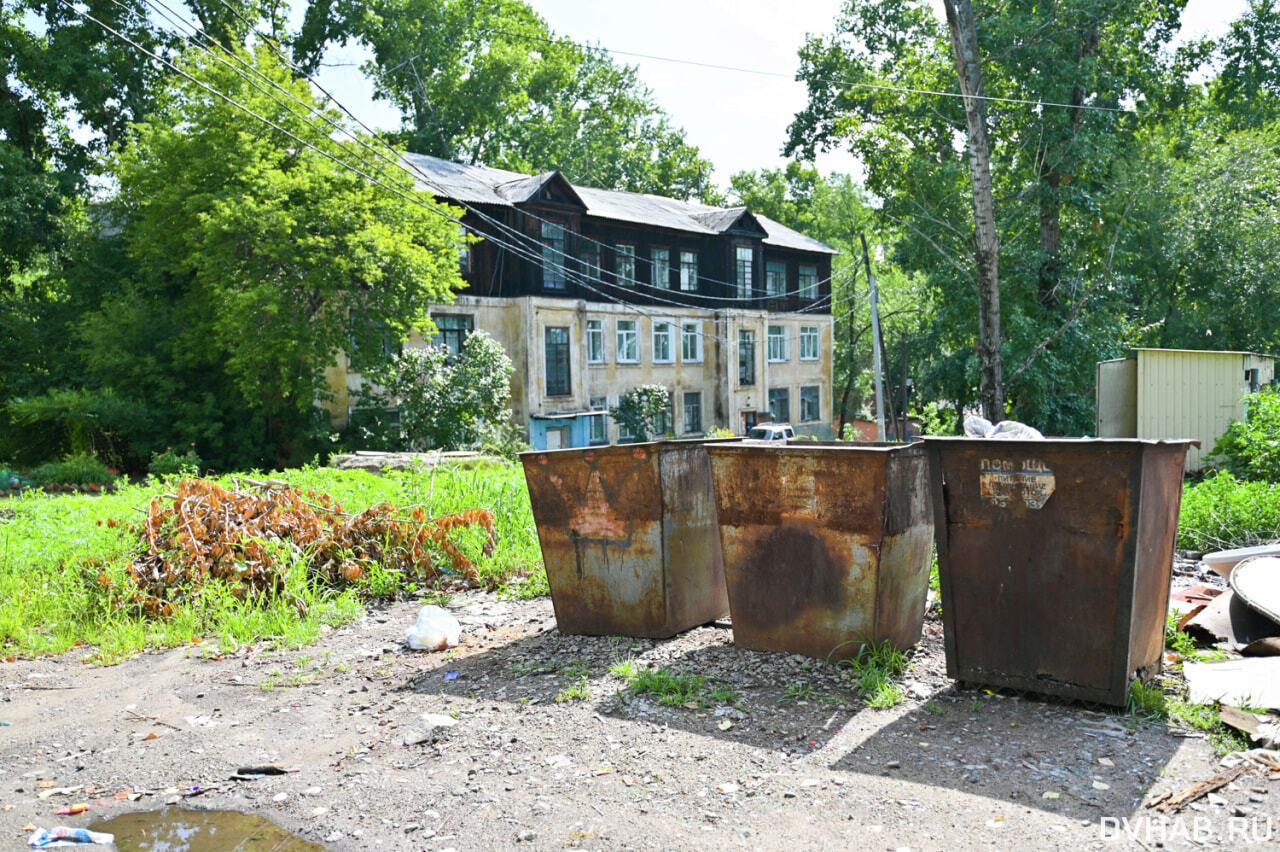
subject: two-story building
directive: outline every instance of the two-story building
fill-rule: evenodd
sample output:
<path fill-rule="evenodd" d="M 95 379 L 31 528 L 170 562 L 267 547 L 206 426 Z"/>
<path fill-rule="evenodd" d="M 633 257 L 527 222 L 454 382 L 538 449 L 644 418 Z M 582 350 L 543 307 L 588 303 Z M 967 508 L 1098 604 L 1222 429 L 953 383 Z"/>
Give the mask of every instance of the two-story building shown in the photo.
<path fill-rule="evenodd" d="M 536 449 L 625 441 L 606 412 L 628 388 L 656 383 L 669 389 L 668 434 L 689 438 L 721 426 L 740 433 L 759 420 L 791 421 L 799 434 L 831 437 L 832 319 L 830 309 L 832 248 L 744 208 L 718 208 L 656 196 L 573 186 L 558 171 L 532 176 L 412 154 L 405 157 L 424 191 L 465 208 L 464 225 L 486 239 L 471 245 L 460 260 L 466 286 L 453 303 L 432 308 L 439 342 L 457 352 L 470 332 L 483 329 L 503 345 L 515 365 L 511 406 Z M 360 377 L 343 358 L 330 373 L 334 422 L 342 424 L 359 401 Z M 407 345 L 427 345 L 417 337 Z"/>

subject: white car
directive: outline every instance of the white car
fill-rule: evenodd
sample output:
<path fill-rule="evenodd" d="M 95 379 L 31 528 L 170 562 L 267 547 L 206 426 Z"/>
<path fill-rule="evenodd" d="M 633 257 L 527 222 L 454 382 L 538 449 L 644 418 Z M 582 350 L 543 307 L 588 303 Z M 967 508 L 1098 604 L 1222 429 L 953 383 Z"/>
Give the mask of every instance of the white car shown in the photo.
<path fill-rule="evenodd" d="M 795 432 L 790 424 L 780 423 L 764 423 L 756 426 L 749 430 L 746 437 L 753 440 L 781 441 L 795 438 Z"/>

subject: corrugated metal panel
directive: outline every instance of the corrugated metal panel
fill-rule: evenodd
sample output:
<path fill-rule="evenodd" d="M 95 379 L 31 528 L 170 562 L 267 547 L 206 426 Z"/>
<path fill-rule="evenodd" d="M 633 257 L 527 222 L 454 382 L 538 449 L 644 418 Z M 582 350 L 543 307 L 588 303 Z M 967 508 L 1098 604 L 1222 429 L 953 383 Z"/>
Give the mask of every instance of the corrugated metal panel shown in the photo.
<path fill-rule="evenodd" d="M 1152 439 L 1190 438 L 1200 441 L 1202 447 L 1188 449 L 1187 467 L 1193 471 L 1202 467 L 1205 456 L 1212 453 L 1215 442 L 1225 432 L 1231 421 L 1243 416 L 1241 400 L 1247 389 L 1244 379 L 1245 356 L 1237 352 L 1200 352 L 1180 350 L 1138 350 L 1138 437 Z"/>

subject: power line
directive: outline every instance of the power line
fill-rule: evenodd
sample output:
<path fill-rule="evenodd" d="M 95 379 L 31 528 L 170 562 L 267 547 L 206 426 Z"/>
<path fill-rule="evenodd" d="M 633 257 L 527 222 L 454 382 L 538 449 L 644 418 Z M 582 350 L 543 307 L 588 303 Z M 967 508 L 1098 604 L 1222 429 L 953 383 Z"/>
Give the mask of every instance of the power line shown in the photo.
<path fill-rule="evenodd" d="M 159 55 L 148 50 L 91 15 L 77 9 L 67 0 L 59 0 L 77 14 L 88 19 L 119 38 L 125 41 L 141 52 L 159 61 L 187 79 L 219 98 L 226 101 L 250 116 L 327 158 L 339 166 L 345 168 L 375 184 L 394 193 L 405 200 L 423 207 L 469 230 L 475 230 L 433 204 L 427 204 L 421 199 L 408 194 L 397 187 L 390 186 L 375 177 L 301 138 L 274 122 L 268 119 L 226 94 L 215 89 Z M 295 118 L 299 119 L 311 129 L 319 131 L 318 127 L 304 116 L 299 115 L 278 99 L 265 90 L 238 68 L 222 60 L 205 47 L 193 41 L 194 46 L 222 63 L 285 109 Z M 593 286 L 575 270 L 562 266 L 557 266 L 570 279 L 579 283 L 585 288 L 642 316 L 652 316 L 633 303 L 621 300 Z M 516 256 L 536 264 L 547 265 L 545 258 L 522 245 L 515 245 L 489 235 L 484 235 L 500 247 L 512 252 Z M 255 69 L 250 69 L 255 74 L 294 101 L 325 118 L 327 124 L 341 130 L 359 141 L 367 147 L 369 146 L 348 130 L 337 124 L 315 107 L 300 100 Z M 680 307 L 709 310 L 703 306 L 663 300 Z M 352 151 L 344 145 L 331 139 L 334 144 L 347 155 L 352 155 Z M 599 279 L 590 279 L 605 286 L 613 286 L 626 292 L 620 285 L 611 285 Z M 352 114 L 329 94 L 330 99 L 350 115 Z M 391 161 L 403 171 L 403 165 L 398 160 Z M 361 162 L 367 166 L 368 161 L 361 156 Z M 198 27 L 188 24 L 192 29 L 201 32 Z M 236 57 L 242 66 L 249 67 Z M 709 335 L 714 339 L 721 339 L 715 335 Z M 225 53 L 227 48 L 218 45 Z M 851 298 L 856 298 L 856 294 L 851 294 Z"/>
<path fill-rule="evenodd" d="M 549 44 L 571 44 L 583 50 L 722 71 L 796 81 L 796 75 L 791 73 L 715 63 L 644 53 L 620 50 L 599 45 L 586 44 L 564 36 L 554 37 L 515 32 L 495 27 L 493 31 L 513 38 Z M 1047 101 L 970 94 L 840 79 L 836 83 L 847 88 L 864 88 L 894 92 L 902 94 L 915 94 L 990 102 L 1104 112 L 1133 113 L 1137 111 L 1128 108 L 1091 105 L 1079 105 Z M 388 74 L 425 55 L 424 50 L 386 70 Z"/>

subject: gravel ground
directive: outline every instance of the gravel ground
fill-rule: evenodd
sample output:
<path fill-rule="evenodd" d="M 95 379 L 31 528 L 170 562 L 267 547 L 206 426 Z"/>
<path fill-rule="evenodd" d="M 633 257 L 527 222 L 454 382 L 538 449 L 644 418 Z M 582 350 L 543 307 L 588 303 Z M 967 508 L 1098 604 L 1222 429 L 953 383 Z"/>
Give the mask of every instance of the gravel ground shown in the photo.
<path fill-rule="evenodd" d="M 1182 789 L 1222 769 L 1207 741 L 1152 722 L 1053 701 L 958 688 L 945 675 L 940 620 L 931 615 L 904 680 L 909 698 L 889 711 L 868 708 L 855 698 L 842 672 L 812 659 L 737 649 L 727 626 L 705 626 L 665 641 L 565 636 L 557 632 L 549 600 L 510 602 L 471 592 L 450 604 L 464 627 L 463 644 L 450 652 L 409 652 L 402 641 L 419 605 L 407 601 L 388 606 L 298 652 L 247 648 L 220 658 L 202 644 L 136 657 L 109 669 L 85 665 L 77 654 L 0 664 L 0 801 L 0 837 L 10 849 L 23 845 L 26 825 L 85 825 L 123 813 L 174 804 L 258 813 L 329 849 L 820 849 L 1047 849 L 1262 848 L 1280 841 L 1280 780 L 1250 773 L 1171 820 L 1143 807 L 1150 794 Z M 637 665 L 683 668 L 741 696 L 734 706 L 668 707 L 647 696 L 629 696 L 609 666 L 631 656 Z M 238 766 L 277 763 L 300 771 L 252 780 L 231 780 Z M 57 817 L 56 809 L 81 800 L 92 805 L 85 815 Z"/>

